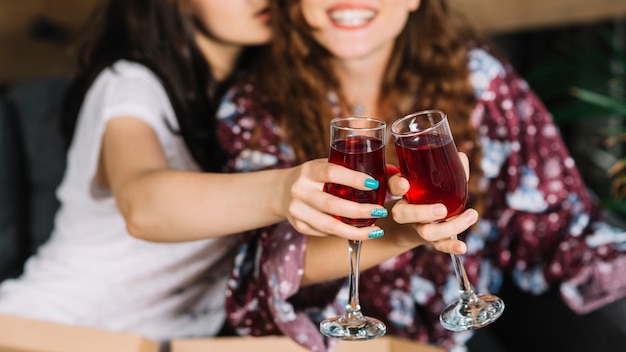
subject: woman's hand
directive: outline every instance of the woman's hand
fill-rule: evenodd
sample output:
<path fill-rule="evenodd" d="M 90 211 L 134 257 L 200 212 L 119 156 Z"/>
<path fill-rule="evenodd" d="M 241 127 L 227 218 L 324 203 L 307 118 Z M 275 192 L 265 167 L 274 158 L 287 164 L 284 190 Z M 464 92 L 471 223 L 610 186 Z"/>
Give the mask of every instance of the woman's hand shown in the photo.
<path fill-rule="evenodd" d="M 404 231 L 401 236 L 394 236 L 397 241 L 404 242 L 401 246 L 413 247 L 426 244 L 432 245 L 437 250 L 448 253 L 461 254 L 466 253 L 466 244 L 456 239 L 456 235 L 466 230 L 478 220 L 478 213 L 473 209 L 467 209 L 463 213 L 444 222 L 435 222 L 446 217 L 448 209 L 442 204 L 410 204 L 404 199 L 399 199 L 391 208 L 392 219 L 397 223 L 406 225 L 413 229 L 412 233 Z M 409 182 L 398 173 L 390 176 L 388 182 L 390 194 L 397 197 L 403 196 L 409 189 Z M 464 166 L 466 175 L 469 175 L 469 161 L 465 153 L 458 153 Z"/>
<path fill-rule="evenodd" d="M 364 241 L 360 259 L 360 269 L 365 270 L 421 245 L 431 245 L 438 250 L 447 253 L 462 254 L 466 252 L 465 243 L 452 238 L 467 229 L 477 221 L 478 213 L 472 208 L 445 222 L 434 223 L 446 217 L 447 211 L 443 204 L 429 204 L 417 205 L 409 204 L 403 199 L 390 201 L 387 205 L 393 215 L 379 220 L 375 224 L 385 229 L 385 236 L 375 241 Z M 340 202 L 336 197 L 320 194 L 323 186 L 322 179 L 363 189 L 362 185 L 367 175 L 356 172 L 318 160 L 310 163 L 293 176 L 297 181 L 292 183 L 291 189 L 305 192 L 296 195 L 287 202 L 297 209 L 302 208 L 307 210 L 291 212 L 290 222 L 300 224 L 299 231 L 320 228 L 321 222 L 326 222 L 326 226 L 342 231 L 340 237 L 350 238 L 354 234 L 367 238 L 367 231 L 375 227 L 360 229 L 344 224 L 330 216 L 320 213 L 320 209 L 326 204 L 333 204 L 334 209 L 341 210 L 343 216 L 354 217 L 368 214 L 376 205 L 359 205 L 349 201 Z M 324 238 L 312 237 L 307 240 L 307 246 L 304 265 L 305 271 L 302 277 L 301 286 L 318 283 L 346 276 L 348 271 L 344 264 L 345 243 L 339 238 Z M 388 167 L 388 186 L 392 195 L 399 197 L 405 194 L 409 188 L 409 183 L 392 167 Z M 469 163 L 465 154 L 460 153 L 467 175 L 469 168 Z M 318 235 L 334 234 L 332 231 L 319 231 Z"/>
<path fill-rule="evenodd" d="M 376 188 L 373 178 L 366 174 L 349 169 L 345 167 L 330 163 L 325 159 L 316 159 L 302 164 L 296 167 L 289 169 L 282 185 L 280 211 L 297 231 L 303 234 L 313 236 L 333 236 L 355 240 L 364 240 L 381 236 L 381 229 L 377 226 L 373 226 L 360 228 L 346 224 L 332 216 L 335 215 L 356 219 L 365 218 L 373 218 L 372 214 L 375 210 L 386 217 L 387 211 L 384 207 L 374 204 L 361 204 L 340 198 L 324 192 L 323 188 L 325 183 L 336 183 L 362 190 L 370 190 Z"/>

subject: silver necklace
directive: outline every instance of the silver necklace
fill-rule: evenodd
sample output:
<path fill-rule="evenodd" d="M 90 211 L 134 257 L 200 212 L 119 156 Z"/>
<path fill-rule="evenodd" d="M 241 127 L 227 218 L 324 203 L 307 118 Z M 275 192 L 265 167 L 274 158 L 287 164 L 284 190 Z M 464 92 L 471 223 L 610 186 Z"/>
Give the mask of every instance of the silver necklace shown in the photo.
<path fill-rule="evenodd" d="M 357 103 L 352 104 L 351 109 L 352 114 L 355 116 L 363 116 L 366 112 L 366 107 L 364 103 L 360 101 L 355 102 Z"/>

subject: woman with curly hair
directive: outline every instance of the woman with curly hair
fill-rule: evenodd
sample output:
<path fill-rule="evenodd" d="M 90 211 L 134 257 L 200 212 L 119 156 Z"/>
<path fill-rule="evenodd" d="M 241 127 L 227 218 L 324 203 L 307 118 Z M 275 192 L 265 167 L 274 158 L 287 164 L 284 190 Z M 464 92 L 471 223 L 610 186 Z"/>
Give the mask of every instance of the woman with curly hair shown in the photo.
<path fill-rule="evenodd" d="M 470 205 L 482 213 L 479 222 L 463 234 L 467 249 L 464 261 L 470 281 L 481 292 L 500 292 L 504 282 L 512 282 L 517 289 L 537 295 L 545 293 L 558 297 L 556 303 L 536 311 L 530 306 L 528 322 L 552 321 L 552 327 L 576 321 L 581 331 L 593 322 L 582 315 L 616 301 L 621 304 L 626 293 L 626 280 L 621 273 L 626 265 L 623 232 L 604 223 L 598 201 L 589 194 L 547 110 L 512 67 L 492 52 L 453 12 L 446 0 L 282 0 L 275 29 L 274 58 L 270 66 L 260 71 L 258 79 L 232 89 L 221 107 L 237 113 L 221 115 L 224 139 L 241 141 L 242 149 L 230 149 L 230 160 L 240 159 L 242 150 L 270 153 L 270 143 L 276 159 L 296 163 L 328 155 L 328 124 L 336 116 L 363 115 L 381 118 L 388 123 L 417 110 L 438 109 L 447 112 L 458 149 L 470 156 Z M 329 258 L 314 238 L 292 235 L 291 227 L 268 228 L 252 238 L 238 259 L 238 270 L 229 287 L 227 306 L 230 320 L 239 331 L 254 334 L 286 334 L 311 350 L 324 351 L 329 343 L 318 332 L 319 321 L 342 312 L 346 299 L 345 278 L 328 275 L 333 281 L 313 286 L 306 272 L 313 267 L 319 271 L 338 272 L 335 266 L 345 265 L 345 258 Z M 452 349 L 465 347 L 473 332 L 453 333 L 444 329 L 437 320 L 441 310 L 459 295 L 449 256 L 422 244 L 362 273 L 360 295 L 362 310 L 386 323 L 388 333 Z M 607 339 L 606 351 L 623 347 L 624 333 L 615 324 L 596 321 L 602 330 L 595 336 L 557 340 L 555 346 L 570 350 L 580 350 Z M 364 243 L 362 258 L 380 258 L 387 247 L 374 240 Z M 391 214 L 397 223 L 412 222 L 415 213 L 401 211 L 405 201 L 399 200 Z M 260 138 L 243 141 L 240 137 L 242 126 Z M 391 144 L 387 148 L 387 160 L 393 164 L 397 159 Z M 345 242 L 327 238 L 326 245 L 345 247 Z M 560 304 L 572 317 L 558 313 Z M 384 222 L 379 225 L 389 233 Z"/>
<path fill-rule="evenodd" d="M 224 305 L 226 284 L 244 232 L 282 222 L 293 223 L 301 234 L 366 240 L 382 236 L 380 227 L 355 228 L 335 219 L 330 212 L 350 217 L 384 217 L 387 211 L 376 204 L 361 204 L 329 196 L 321 190 L 326 181 L 366 190 L 377 187 L 369 175 L 329 163 L 325 158 L 273 170 L 227 173 L 227 153 L 239 144 L 219 144 L 220 133 L 215 115 L 221 97 L 233 79 L 252 73 L 252 67 L 267 57 L 263 52 L 272 35 L 269 0 L 107 0 L 96 8 L 92 31 L 88 31 L 81 52 L 81 66 L 66 95 L 66 107 L 62 125 L 68 147 L 66 173 L 57 193 L 61 204 L 51 236 L 27 262 L 22 276 L 0 283 L 0 313 L 140 334 L 161 342 L 180 337 L 213 336 L 226 329 Z M 442 239 L 465 230 L 478 217 L 474 210 L 472 221 L 441 225 L 434 239 Z M 250 159 L 240 159 L 248 170 L 266 160 L 253 152 Z M 439 248 L 464 246 L 462 242 L 450 240 L 438 243 Z M 313 281 L 325 278 L 306 271 Z M 426 216 L 425 223 L 438 218 Z M 412 248 L 408 240 L 404 250 Z"/>

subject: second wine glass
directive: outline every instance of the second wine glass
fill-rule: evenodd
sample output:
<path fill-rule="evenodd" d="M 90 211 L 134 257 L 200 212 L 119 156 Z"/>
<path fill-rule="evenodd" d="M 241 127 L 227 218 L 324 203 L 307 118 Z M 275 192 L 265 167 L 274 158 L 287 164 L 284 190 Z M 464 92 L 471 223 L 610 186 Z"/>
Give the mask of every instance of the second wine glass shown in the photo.
<path fill-rule="evenodd" d="M 447 207 L 448 214 L 444 221 L 463 212 L 468 196 L 466 176 L 450 130 L 446 114 L 437 110 L 427 110 L 408 115 L 394 122 L 391 127 L 402 176 L 409 180 L 410 188 L 405 197 L 410 204 L 429 204 L 442 203 Z M 459 286 L 460 299 L 446 307 L 440 316 L 440 321 L 447 330 L 460 331 L 480 328 L 493 322 L 501 315 L 504 309 L 504 302 L 499 297 L 488 294 L 477 295 L 473 291 L 460 258 L 451 253 L 452 262 Z"/>
<path fill-rule="evenodd" d="M 360 203 L 383 204 L 386 196 L 387 185 L 385 167 L 385 138 L 386 126 L 385 122 L 377 119 L 365 117 L 345 117 L 332 120 L 330 126 L 330 149 L 329 162 L 368 174 L 379 182 L 379 187 L 375 190 L 358 190 L 347 186 L 336 184 L 325 184 L 324 191 L 339 197 Z M 386 333 L 386 327 L 381 321 L 362 315 L 359 299 L 359 266 L 361 241 L 349 240 L 350 271 L 349 276 L 349 296 L 345 314 L 324 320 L 320 325 L 320 331 L 327 336 L 343 340 L 365 340 L 372 339 L 382 336 Z M 376 219 L 353 219 L 337 216 L 340 220 L 351 225 L 360 227 L 371 226 Z"/>

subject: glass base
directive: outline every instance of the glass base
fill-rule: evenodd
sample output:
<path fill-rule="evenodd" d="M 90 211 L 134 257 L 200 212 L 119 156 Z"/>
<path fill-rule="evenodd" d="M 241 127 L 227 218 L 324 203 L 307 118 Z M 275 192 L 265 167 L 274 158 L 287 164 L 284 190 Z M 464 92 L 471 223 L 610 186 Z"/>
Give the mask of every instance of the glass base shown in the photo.
<path fill-rule="evenodd" d="M 326 336 L 337 339 L 349 341 L 368 340 L 374 339 L 385 335 L 386 331 L 386 326 L 380 321 L 371 317 L 361 316 L 356 319 L 349 319 L 345 315 L 327 319 L 320 323 L 320 332 Z"/>
<path fill-rule="evenodd" d="M 479 295 L 472 294 L 469 300 L 460 300 L 451 304 L 443 310 L 440 316 L 440 321 L 444 328 L 453 331 L 460 331 L 471 330 L 481 328 L 497 320 L 502 314 L 505 308 L 504 301 L 496 296 L 487 294 Z"/>

